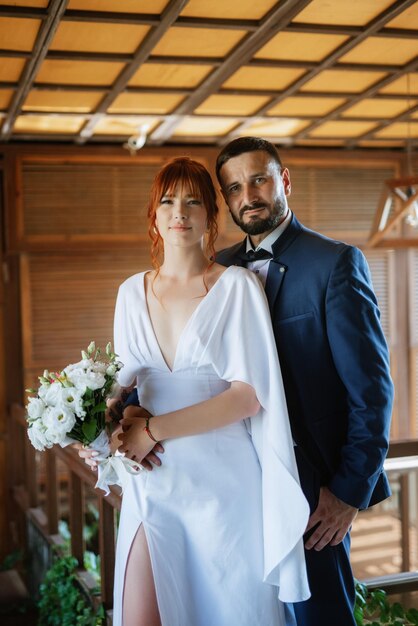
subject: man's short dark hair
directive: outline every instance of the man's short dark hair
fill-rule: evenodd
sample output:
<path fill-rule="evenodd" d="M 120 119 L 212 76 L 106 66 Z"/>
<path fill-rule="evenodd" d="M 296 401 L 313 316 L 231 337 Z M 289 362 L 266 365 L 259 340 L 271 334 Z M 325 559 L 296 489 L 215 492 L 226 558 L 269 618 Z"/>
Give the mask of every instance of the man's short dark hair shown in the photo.
<path fill-rule="evenodd" d="M 263 151 L 267 153 L 272 157 L 273 161 L 277 163 L 281 171 L 282 168 L 282 163 L 278 152 L 275 146 L 270 142 L 264 139 L 255 137 L 240 137 L 227 144 L 221 151 L 217 158 L 216 165 L 216 175 L 219 182 L 222 186 L 222 182 L 220 176 L 220 171 L 222 167 L 228 160 L 244 153 L 256 151 Z"/>

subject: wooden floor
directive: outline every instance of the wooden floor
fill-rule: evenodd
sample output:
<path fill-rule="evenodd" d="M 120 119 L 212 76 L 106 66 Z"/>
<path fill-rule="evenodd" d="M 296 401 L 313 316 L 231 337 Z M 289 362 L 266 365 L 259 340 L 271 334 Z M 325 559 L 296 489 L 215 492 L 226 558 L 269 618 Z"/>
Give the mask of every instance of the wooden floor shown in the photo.
<path fill-rule="evenodd" d="M 352 533 L 351 561 L 355 577 L 361 580 L 373 577 L 402 572 L 401 531 L 401 527 L 399 519 L 389 513 L 378 514 L 372 511 L 362 512 L 355 521 Z M 411 565 L 410 569 L 418 569 L 418 557 L 417 534 L 416 528 L 410 528 L 410 535 L 411 549 L 410 553 Z"/>

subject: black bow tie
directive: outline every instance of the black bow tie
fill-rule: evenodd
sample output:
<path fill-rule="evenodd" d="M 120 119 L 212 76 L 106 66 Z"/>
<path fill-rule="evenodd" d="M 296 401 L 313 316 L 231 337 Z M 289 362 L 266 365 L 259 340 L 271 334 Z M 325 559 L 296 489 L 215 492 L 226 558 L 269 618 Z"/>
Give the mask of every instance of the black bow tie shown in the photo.
<path fill-rule="evenodd" d="M 256 251 L 252 249 L 246 252 L 240 254 L 240 259 L 245 262 L 248 263 L 256 261 L 263 260 L 272 259 L 273 257 L 272 253 L 269 252 L 262 248 Z"/>

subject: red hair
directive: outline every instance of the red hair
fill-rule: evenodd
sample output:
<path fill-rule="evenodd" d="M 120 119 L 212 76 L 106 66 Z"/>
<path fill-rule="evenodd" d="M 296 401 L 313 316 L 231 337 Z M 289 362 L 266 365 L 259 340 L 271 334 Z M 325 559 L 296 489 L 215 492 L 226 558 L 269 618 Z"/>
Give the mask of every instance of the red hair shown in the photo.
<path fill-rule="evenodd" d="M 207 215 L 206 255 L 213 260 L 215 253 L 214 245 L 218 234 L 217 218 L 219 210 L 216 198 L 216 192 L 210 175 L 206 168 L 200 163 L 187 157 L 179 157 L 171 160 L 156 174 L 151 188 L 148 208 L 149 228 L 149 235 L 152 241 L 151 256 L 153 266 L 158 270 L 160 266 L 159 257 L 162 251 L 162 239 L 156 226 L 156 211 L 163 197 L 174 192 L 178 185 L 189 190 L 191 194 L 202 201 L 206 209 Z"/>

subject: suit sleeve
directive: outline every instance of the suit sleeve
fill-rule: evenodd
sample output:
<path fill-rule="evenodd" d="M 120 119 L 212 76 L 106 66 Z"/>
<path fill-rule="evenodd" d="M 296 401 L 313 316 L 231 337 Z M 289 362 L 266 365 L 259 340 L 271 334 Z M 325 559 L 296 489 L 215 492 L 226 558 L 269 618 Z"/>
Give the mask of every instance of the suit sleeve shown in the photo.
<path fill-rule="evenodd" d="M 348 393 L 348 427 L 346 441 L 341 452 L 340 464 L 329 485 L 332 492 L 343 501 L 357 508 L 366 508 L 382 469 L 389 442 L 389 434 L 393 397 L 393 386 L 390 375 L 388 349 L 380 323 L 380 315 L 372 286 L 368 265 L 361 251 L 352 247 L 346 247 L 341 253 L 329 280 L 326 299 L 326 315 L 327 331 L 335 365 Z"/>

